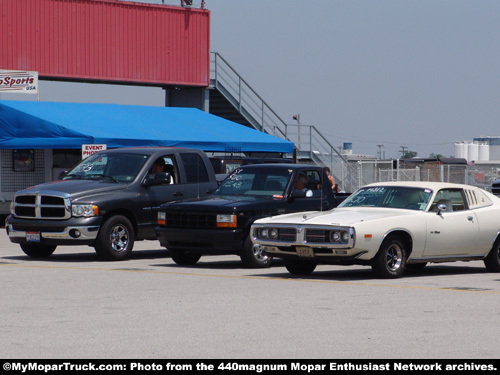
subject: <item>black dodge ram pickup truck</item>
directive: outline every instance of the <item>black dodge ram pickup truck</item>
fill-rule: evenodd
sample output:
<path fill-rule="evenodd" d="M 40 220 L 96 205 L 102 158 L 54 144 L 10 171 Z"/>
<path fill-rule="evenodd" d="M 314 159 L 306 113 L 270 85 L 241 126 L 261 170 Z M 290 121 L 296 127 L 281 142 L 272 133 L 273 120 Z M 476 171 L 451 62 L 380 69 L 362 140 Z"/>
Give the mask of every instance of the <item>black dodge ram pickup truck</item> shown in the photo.
<path fill-rule="evenodd" d="M 245 266 L 256 268 L 269 266 L 272 259 L 261 251 L 259 246 L 253 245 L 248 235 L 252 223 L 262 217 L 300 211 L 321 210 L 328 210 L 333 208 L 349 194 L 335 196 L 327 176 L 321 167 L 310 165 L 288 164 L 262 164 L 243 166 L 235 169 L 210 197 L 163 204 L 158 211 L 158 226 L 154 229 L 161 245 L 168 248 L 173 260 L 179 265 L 191 265 L 196 263 L 202 255 L 231 254 L 238 254 Z"/>
<path fill-rule="evenodd" d="M 157 220 L 157 209 L 163 202 L 206 196 L 214 191 L 218 185 L 210 161 L 204 152 L 192 149 L 159 147 L 148 148 L 126 148 L 103 151 L 90 156 L 80 163 L 66 175 L 63 180 L 39 185 L 17 192 L 11 205 L 11 212 L 6 221 L 6 230 L 12 243 L 18 243 L 26 254 L 33 257 L 46 257 L 51 255 L 58 245 L 86 245 L 93 246 L 100 257 L 107 260 L 123 260 L 128 258 L 136 240 L 156 239 L 154 230 Z"/>

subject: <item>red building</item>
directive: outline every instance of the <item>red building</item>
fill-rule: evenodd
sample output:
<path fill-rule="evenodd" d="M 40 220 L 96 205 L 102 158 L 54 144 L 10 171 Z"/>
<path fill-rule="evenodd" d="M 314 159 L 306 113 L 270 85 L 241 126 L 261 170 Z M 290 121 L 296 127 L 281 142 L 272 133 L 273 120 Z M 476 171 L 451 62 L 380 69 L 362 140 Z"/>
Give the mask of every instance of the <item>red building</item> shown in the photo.
<path fill-rule="evenodd" d="M 210 75 L 209 39 L 210 11 L 201 9 L 108 0 L 0 0 L 0 69 L 38 71 L 39 79 L 47 79 L 88 82 L 135 84 L 159 86 L 178 86 L 205 87 L 209 85 Z"/>

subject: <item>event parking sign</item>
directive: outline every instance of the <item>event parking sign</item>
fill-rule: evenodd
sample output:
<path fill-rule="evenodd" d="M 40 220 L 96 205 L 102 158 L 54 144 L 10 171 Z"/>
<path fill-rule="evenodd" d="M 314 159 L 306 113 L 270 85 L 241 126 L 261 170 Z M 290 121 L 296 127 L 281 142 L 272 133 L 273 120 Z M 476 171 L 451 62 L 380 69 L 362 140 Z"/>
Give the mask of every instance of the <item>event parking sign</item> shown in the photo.
<path fill-rule="evenodd" d="M 83 144 L 82 147 L 82 160 L 91 155 L 100 151 L 106 150 L 108 145 L 104 144 Z"/>

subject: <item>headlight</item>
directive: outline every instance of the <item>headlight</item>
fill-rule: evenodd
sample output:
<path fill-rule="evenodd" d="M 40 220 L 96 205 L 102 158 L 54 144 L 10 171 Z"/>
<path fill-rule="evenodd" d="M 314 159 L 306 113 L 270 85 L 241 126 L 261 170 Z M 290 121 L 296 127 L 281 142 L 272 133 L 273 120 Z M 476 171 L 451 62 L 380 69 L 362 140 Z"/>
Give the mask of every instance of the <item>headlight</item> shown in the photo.
<path fill-rule="evenodd" d="M 236 215 L 218 214 L 217 217 L 217 227 L 228 228 L 236 228 L 237 226 L 237 222 Z"/>
<path fill-rule="evenodd" d="M 341 243 L 345 244 L 349 242 L 350 238 L 350 236 L 349 231 L 341 230 L 333 230 L 335 231 L 331 231 L 329 236 L 330 238 L 330 242 L 337 243 Z"/>
<path fill-rule="evenodd" d="M 98 206 L 94 205 L 82 205 L 78 204 L 72 206 L 72 215 L 76 217 L 82 217 L 80 216 L 88 217 L 97 216 L 99 211 L 98 210 Z"/>
<path fill-rule="evenodd" d="M 256 230 L 256 236 L 258 239 L 267 240 L 271 239 L 272 240 L 277 240 L 279 236 L 279 229 L 277 228 L 261 228 Z"/>
<path fill-rule="evenodd" d="M 332 231 L 331 233 L 330 231 L 330 241 L 333 242 L 339 242 L 341 237 L 341 236 L 340 232 L 336 231 Z"/>
<path fill-rule="evenodd" d="M 166 225 L 166 212 L 158 212 L 157 217 L 157 221 L 159 225 Z"/>
<path fill-rule="evenodd" d="M 342 241 L 346 243 L 348 243 L 350 239 L 350 233 L 346 231 L 344 233 L 343 231 L 342 237 Z"/>

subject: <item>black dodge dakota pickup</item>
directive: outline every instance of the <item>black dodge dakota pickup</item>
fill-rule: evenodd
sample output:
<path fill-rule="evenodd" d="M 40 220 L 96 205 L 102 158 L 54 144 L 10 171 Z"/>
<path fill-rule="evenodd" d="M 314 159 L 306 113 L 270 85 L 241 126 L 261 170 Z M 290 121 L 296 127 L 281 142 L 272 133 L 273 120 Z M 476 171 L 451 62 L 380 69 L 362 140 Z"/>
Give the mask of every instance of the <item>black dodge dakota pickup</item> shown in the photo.
<path fill-rule="evenodd" d="M 238 167 L 228 176 L 211 196 L 199 199 L 188 199 L 184 201 L 163 204 L 158 211 L 158 225 L 155 229 L 156 235 L 162 246 L 168 248 L 173 260 L 180 265 L 194 265 L 202 255 L 233 254 L 239 255 L 245 267 L 257 268 L 269 266 L 272 259 L 261 251 L 259 246 L 253 245 L 248 235 L 252 223 L 259 218 L 292 212 L 316 210 L 328 210 L 336 207 L 345 196 L 335 196 L 323 168 L 312 165 L 288 164 L 262 164 Z"/>

